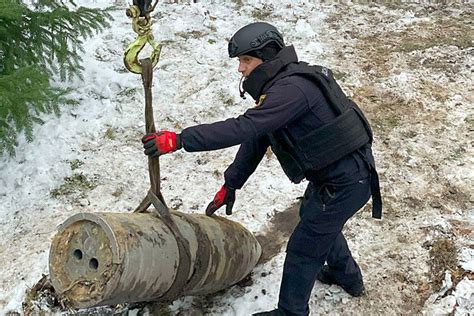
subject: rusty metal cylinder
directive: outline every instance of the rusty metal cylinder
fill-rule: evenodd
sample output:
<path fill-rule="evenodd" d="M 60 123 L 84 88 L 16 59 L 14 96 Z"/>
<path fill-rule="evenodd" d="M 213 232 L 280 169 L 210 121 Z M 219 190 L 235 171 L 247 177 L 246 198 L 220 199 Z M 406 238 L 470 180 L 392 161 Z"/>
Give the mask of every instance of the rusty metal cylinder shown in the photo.
<path fill-rule="evenodd" d="M 145 301 L 159 301 L 164 298 L 178 277 L 179 265 L 183 264 L 175 235 L 159 217 L 149 213 L 81 213 L 68 218 L 60 227 L 52 242 L 49 259 L 49 268 L 51 281 L 58 294 L 72 307 L 79 308 Z M 186 282 L 178 290 L 181 295 L 200 295 L 216 292 L 235 284 L 249 274 L 257 263 L 261 253 L 261 247 L 253 235 L 240 224 L 221 217 L 208 217 L 203 215 L 172 212 L 172 217 L 189 248 L 190 256 L 189 268 L 184 274 Z"/>

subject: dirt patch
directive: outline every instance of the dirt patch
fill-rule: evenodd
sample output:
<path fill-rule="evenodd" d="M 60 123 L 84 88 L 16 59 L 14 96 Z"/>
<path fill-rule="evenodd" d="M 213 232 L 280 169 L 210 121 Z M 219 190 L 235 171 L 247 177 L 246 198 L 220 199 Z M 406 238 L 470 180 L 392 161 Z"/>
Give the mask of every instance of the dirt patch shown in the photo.
<path fill-rule="evenodd" d="M 445 237 L 437 237 L 433 242 L 429 251 L 430 257 L 430 272 L 432 283 L 433 289 L 438 292 L 441 288 L 443 280 L 445 276 L 445 271 L 450 271 L 455 274 L 463 274 L 458 272 L 458 260 L 457 256 L 458 250 L 453 240 L 449 238 Z"/>
<path fill-rule="evenodd" d="M 68 315 L 127 315 L 132 311 L 136 312 L 138 310 L 138 315 L 149 315 L 172 316 L 168 304 L 153 302 L 145 302 L 126 304 L 121 304 L 113 306 L 104 306 L 79 310 L 80 311 L 69 308 L 61 301 L 52 285 L 48 275 L 43 275 L 41 279 L 31 288 L 26 291 L 25 299 L 22 304 L 23 308 L 23 313 L 25 316 L 36 315 L 48 315 L 51 313 L 60 313 Z M 201 314 L 185 314 L 188 315 L 203 315 Z M 11 316 L 21 315 L 13 313 Z"/>
<path fill-rule="evenodd" d="M 281 248 L 287 243 L 288 239 L 299 221 L 299 216 L 298 212 L 300 203 L 298 202 L 281 212 L 276 212 L 274 216 L 273 216 L 267 229 L 257 236 L 256 237 L 262 247 L 262 255 L 259 261 L 259 265 L 266 262 L 281 252 Z"/>
<path fill-rule="evenodd" d="M 61 308 L 60 302 L 52 285 L 47 275 L 43 275 L 41 279 L 31 288 L 26 291 L 25 299 L 22 304 L 24 316 L 41 314 L 41 309 L 47 308 L 50 310 L 54 308 Z"/>
<path fill-rule="evenodd" d="M 97 187 L 98 178 L 90 178 L 82 173 L 76 173 L 71 176 L 64 178 L 64 183 L 59 187 L 54 189 L 50 191 L 51 196 L 57 198 L 61 196 L 71 195 L 77 193 L 81 197 L 85 196 L 85 193 Z"/>

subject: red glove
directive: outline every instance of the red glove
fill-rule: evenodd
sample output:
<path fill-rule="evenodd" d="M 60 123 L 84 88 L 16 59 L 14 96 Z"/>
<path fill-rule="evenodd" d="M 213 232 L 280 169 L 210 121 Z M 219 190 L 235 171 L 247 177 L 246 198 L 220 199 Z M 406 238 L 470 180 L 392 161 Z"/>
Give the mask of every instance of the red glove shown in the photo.
<path fill-rule="evenodd" d="M 157 157 L 167 153 L 173 152 L 181 148 L 181 144 L 179 135 L 174 132 L 164 131 L 158 131 L 160 132 L 146 134 L 142 139 L 142 143 L 144 144 L 144 153 L 149 156 L 153 157 Z"/>
<path fill-rule="evenodd" d="M 222 205 L 226 204 L 226 215 L 230 215 L 232 214 L 232 210 L 235 200 L 235 189 L 230 188 L 223 185 L 221 188 L 216 194 L 213 201 L 207 206 L 206 211 L 206 215 L 208 216 L 212 216 L 216 210 L 220 208 Z"/>

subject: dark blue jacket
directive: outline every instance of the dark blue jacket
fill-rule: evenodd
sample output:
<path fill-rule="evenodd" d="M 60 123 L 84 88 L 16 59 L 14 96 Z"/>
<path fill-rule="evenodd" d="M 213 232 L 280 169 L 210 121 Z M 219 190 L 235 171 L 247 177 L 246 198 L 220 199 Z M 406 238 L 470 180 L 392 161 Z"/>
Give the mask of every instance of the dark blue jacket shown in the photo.
<path fill-rule="evenodd" d="M 241 188 L 248 178 L 255 170 L 270 144 L 268 135 L 285 127 L 291 138 L 298 139 L 333 120 L 336 116 L 319 88 L 313 81 L 298 75 L 293 75 L 278 80 L 266 91 L 264 100 L 257 106 L 248 110 L 240 116 L 215 123 L 198 125 L 184 129 L 181 134 L 181 139 L 184 150 L 191 152 L 220 149 L 240 144 L 241 145 L 234 161 L 225 172 L 225 184 L 236 189 Z M 316 173 L 307 175 L 309 181 L 339 184 L 352 183 L 368 176 L 370 172 L 363 159 L 359 155 L 351 154 L 337 161 Z M 282 66 L 297 61 L 297 56 L 292 46 L 284 48 L 276 57 L 283 62 Z M 256 68 L 247 80 L 256 80 L 251 76 L 265 69 L 265 63 Z M 371 155 L 370 148 L 366 148 L 367 152 Z"/>

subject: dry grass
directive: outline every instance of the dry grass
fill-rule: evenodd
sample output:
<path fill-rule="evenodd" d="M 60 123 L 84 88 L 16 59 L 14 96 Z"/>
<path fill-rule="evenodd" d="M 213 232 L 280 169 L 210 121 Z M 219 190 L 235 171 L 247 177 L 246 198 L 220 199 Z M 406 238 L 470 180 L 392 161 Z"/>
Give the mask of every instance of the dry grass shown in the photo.
<path fill-rule="evenodd" d="M 434 291 L 440 291 L 443 281 L 445 277 L 445 271 L 450 271 L 452 275 L 462 275 L 459 270 L 458 263 L 457 248 L 453 240 L 447 237 L 437 237 L 433 242 L 430 250 L 429 251 L 430 259 L 429 263 L 431 280 Z"/>
<path fill-rule="evenodd" d="M 76 193 L 84 193 L 88 191 L 92 190 L 97 187 L 97 180 L 88 178 L 87 176 L 81 173 L 76 173 L 69 177 L 65 177 L 62 185 L 55 189 L 51 190 L 50 195 L 56 198 L 61 196 L 70 195 Z"/>
<path fill-rule="evenodd" d="M 253 18 L 257 21 L 263 21 L 269 18 L 273 13 L 274 8 L 270 5 L 265 4 L 262 8 L 254 8 L 254 9 L 251 14 Z"/>
<path fill-rule="evenodd" d="M 390 133 L 399 126 L 406 123 L 408 119 L 412 119 L 423 112 L 421 110 L 423 106 L 421 103 L 409 102 L 411 101 L 393 91 L 381 90 L 371 86 L 361 86 L 354 90 L 354 99 L 358 104 L 363 104 L 372 125 L 372 127 L 378 135 L 386 135 Z"/>
<path fill-rule="evenodd" d="M 37 305 L 45 305 L 49 308 L 60 308 L 60 303 L 56 293 L 47 275 L 43 275 L 41 279 L 31 288 L 26 291 L 25 299 L 22 305 L 24 315 L 46 315 L 47 313 L 43 311 L 37 309 Z"/>
<path fill-rule="evenodd" d="M 189 38 L 195 39 L 199 39 L 209 34 L 201 31 L 193 30 L 194 31 L 184 32 L 176 32 L 175 34 L 180 37 L 184 39 L 191 39 Z"/>

